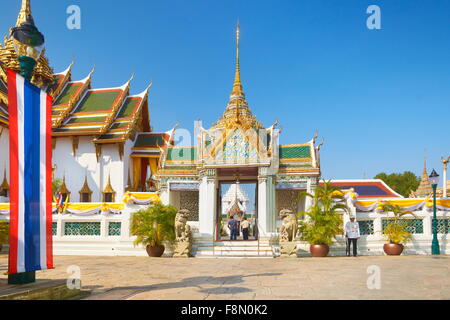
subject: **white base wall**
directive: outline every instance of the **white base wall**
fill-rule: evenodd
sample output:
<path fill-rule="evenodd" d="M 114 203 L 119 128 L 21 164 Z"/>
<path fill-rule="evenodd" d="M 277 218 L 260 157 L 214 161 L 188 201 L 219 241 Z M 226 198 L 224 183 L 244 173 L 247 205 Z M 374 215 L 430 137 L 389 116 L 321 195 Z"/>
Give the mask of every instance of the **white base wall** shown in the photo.
<path fill-rule="evenodd" d="M 121 214 L 99 214 L 84 216 L 69 214 L 53 214 L 53 221 L 56 225 L 56 233 L 53 237 L 54 255 L 80 255 L 103 256 L 148 256 L 144 247 L 132 245 L 136 237 L 130 236 L 130 220 L 133 212 L 146 207 L 145 205 L 127 204 Z M 379 213 L 361 213 L 357 212 L 357 220 L 372 220 L 374 227 L 374 235 L 363 235 L 358 241 L 358 255 L 384 255 L 383 246 L 385 242 L 381 235 L 378 231 L 381 229 L 382 219 L 388 217 Z M 416 217 L 423 220 L 423 233 L 413 235 L 413 240 L 405 245 L 404 254 L 431 254 L 431 246 L 432 236 L 431 229 L 432 213 L 425 209 L 415 213 Z M 99 235 L 65 235 L 64 225 L 69 222 L 94 222 L 100 224 Z M 206 235 L 199 232 L 202 226 L 201 221 L 189 222 L 194 234 L 194 240 L 193 249 L 195 254 L 197 248 L 215 246 L 210 234 Z M 344 237 L 338 237 L 338 241 L 330 247 L 330 256 L 341 256 L 345 255 Z M 446 234 L 437 234 L 442 254 L 450 254 L 450 235 Z M 260 242 L 269 242 L 273 247 L 273 252 L 279 252 L 275 232 L 260 238 Z M 298 240 L 298 256 L 309 256 L 309 245 Z M 109 226 L 111 222 L 121 222 L 120 235 L 109 235 Z M 439 211 L 437 215 L 438 219 L 450 219 L 450 211 Z M 165 256 L 171 256 L 172 251 L 170 246 L 166 246 Z M 0 214 L 0 220 L 8 220 L 9 216 Z M 3 246 L 3 252 L 8 252 L 8 246 Z"/>

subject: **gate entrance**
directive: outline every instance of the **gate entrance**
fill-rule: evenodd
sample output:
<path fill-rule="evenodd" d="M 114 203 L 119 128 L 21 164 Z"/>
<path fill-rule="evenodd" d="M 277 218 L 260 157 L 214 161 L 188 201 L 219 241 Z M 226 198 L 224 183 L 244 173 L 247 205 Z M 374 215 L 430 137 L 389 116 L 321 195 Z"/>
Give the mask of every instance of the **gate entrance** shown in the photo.
<path fill-rule="evenodd" d="M 258 240 L 257 188 L 257 180 L 246 180 L 240 181 L 237 179 L 234 181 L 219 181 L 217 213 L 216 219 L 217 223 L 216 228 L 216 241 L 227 241 L 231 240 L 242 241 Z"/>

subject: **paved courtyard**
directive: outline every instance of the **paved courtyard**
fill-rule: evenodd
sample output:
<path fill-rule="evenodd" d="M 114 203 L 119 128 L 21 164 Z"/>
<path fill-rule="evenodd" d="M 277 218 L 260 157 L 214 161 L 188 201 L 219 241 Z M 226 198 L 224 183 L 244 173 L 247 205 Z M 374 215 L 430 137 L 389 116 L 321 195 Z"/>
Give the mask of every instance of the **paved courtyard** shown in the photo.
<path fill-rule="evenodd" d="M 401 256 L 397 257 L 379 256 L 308 258 L 246 259 L 187 259 L 132 257 L 57 256 L 55 260 L 56 269 L 37 272 L 37 279 L 66 279 L 69 275 L 66 269 L 72 265 L 79 266 L 81 272 L 82 288 L 92 290 L 93 294 L 87 299 L 271 299 L 450 299 L 450 256 Z M 6 279 L 7 255 L 0 255 L 0 279 Z M 376 289 L 377 271 L 378 269 L 381 289 Z"/>

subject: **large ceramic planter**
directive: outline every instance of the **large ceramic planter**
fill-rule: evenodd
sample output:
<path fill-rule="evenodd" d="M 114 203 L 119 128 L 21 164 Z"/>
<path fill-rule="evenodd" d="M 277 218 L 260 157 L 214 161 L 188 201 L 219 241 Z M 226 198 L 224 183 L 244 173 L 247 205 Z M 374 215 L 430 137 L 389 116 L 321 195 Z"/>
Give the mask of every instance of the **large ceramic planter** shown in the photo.
<path fill-rule="evenodd" d="M 402 244 L 386 243 L 383 247 L 384 252 L 388 255 L 400 255 L 403 251 L 404 247 Z"/>
<path fill-rule="evenodd" d="M 146 248 L 146 250 L 149 256 L 152 257 L 161 257 L 163 254 L 165 249 L 164 245 L 154 246 L 147 245 Z"/>
<path fill-rule="evenodd" d="M 310 245 L 310 252 L 313 257 L 325 257 L 328 255 L 329 251 L 329 246 L 327 245 L 321 244 L 319 245 Z"/>

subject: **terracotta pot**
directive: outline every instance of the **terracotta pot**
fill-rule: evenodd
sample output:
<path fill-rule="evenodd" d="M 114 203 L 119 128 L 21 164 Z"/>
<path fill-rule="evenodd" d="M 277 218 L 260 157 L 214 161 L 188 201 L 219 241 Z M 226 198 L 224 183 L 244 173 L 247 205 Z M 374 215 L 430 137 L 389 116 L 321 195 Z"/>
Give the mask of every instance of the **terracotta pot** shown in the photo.
<path fill-rule="evenodd" d="M 152 257 L 161 257 L 163 254 L 165 249 L 164 245 L 153 246 L 147 245 L 146 248 L 146 250 L 149 256 Z"/>
<path fill-rule="evenodd" d="M 386 243 L 383 247 L 384 252 L 388 255 L 400 255 L 403 251 L 404 247 L 402 244 Z"/>
<path fill-rule="evenodd" d="M 329 246 L 327 245 L 321 244 L 319 245 L 310 245 L 310 252 L 313 257 L 325 257 L 328 255 L 329 251 Z"/>

